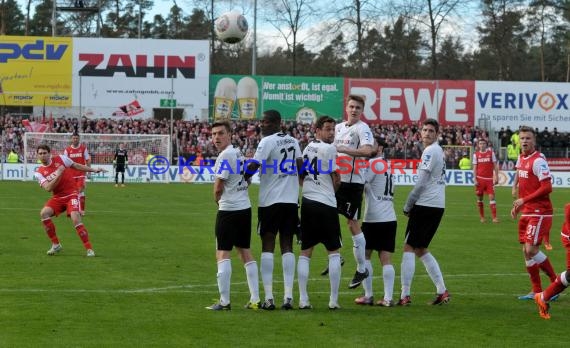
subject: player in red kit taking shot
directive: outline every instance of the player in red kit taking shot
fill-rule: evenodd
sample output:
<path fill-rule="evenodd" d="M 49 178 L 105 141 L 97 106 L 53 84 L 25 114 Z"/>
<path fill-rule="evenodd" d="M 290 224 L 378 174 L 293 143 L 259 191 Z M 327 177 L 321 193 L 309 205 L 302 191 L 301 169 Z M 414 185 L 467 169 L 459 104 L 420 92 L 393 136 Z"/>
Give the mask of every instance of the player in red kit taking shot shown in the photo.
<path fill-rule="evenodd" d="M 87 253 L 87 257 L 93 257 L 95 254 L 89 241 L 88 233 L 82 222 L 81 218 L 78 192 L 76 183 L 74 179 L 75 172 L 68 169 L 71 168 L 83 172 L 106 172 L 106 170 L 99 168 L 94 169 L 74 162 L 68 157 L 64 155 L 55 156 L 51 157 L 51 148 L 47 145 L 39 145 L 36 151 L 38 159 L 41 163 L 34 175 L 42 188 L 49 192 L 52 192 L 53 196 L 45 204 L 40 213 L 42 223 L 48 236 L 52 242 L 52 246 L 47 252 L 48 255 L 55 255 L 61 251 L 62 247 L 56 234 L 55 226 L 51 219 L 53 215 L 57 216 L 67 210 L 67 215 L 71 218 L 78 235 L 82 241 Z"/>
<path fill-rule="evenodd" d="M 488 148 L 487 140 L 481 138 L 478 142 L 478 150 L 473 155 L 473 168 L 475 189 L 477 197 L 477 204 L 480 216 L 481 223 L 485 223 L 483 197 L 486 193 L 489 197 L 489 203 L 493 222 L 498 224 L 499 220 L 497 217 L 495 195 L 495 191 L 494 187 L 498 182 L 498 171 L 499 173 L 498 163 L 495 154 L 491 148 Z"/>
<path fill-rule="evenodd" d="M 89 168 L 91 165 L 91 158 L 87 149 L 86 145 L 80 143 L 80 137 L 78 133 L 74 133 L 71 138 L 71 144 L 64 150 L 64 155 L 68 157 L 76 163 L 88 166 Z M 84 172 L 72 168 L 68 169 L 74 173 L 74 178 L 79 195 L 80 211 L 82 217 L 85 213 L 85 194 L 86 176 Z"/>
<path fill-rule="evenodd" d="M 522 150 L 516 165 L 518 181 L 518 198 L 513 203 L 513 207 L 511 211 L 511 218 L 516 219 L 518 214 L 522 213 L 518 224 L 519 241 L 523 246 L 526 268 L 531 280 L 532 290 L 529 294 L 518 298 L 522 300 L 533 299 L 535 294 L 542 292 L 542 287 L 540 275 L 540 270 L 546 273 L 553 283 L 556 279 L 556 274 L 548 258 L 539 248 L 542 243 L 545 234 L 549 234 L 552 224 L 553 209 L 549 195 L 552 191 L 551 174 L 544 155 L 536 150 L 536 135 L 534 129 L 523 125 L 519 131 L 519 137 Z"/>

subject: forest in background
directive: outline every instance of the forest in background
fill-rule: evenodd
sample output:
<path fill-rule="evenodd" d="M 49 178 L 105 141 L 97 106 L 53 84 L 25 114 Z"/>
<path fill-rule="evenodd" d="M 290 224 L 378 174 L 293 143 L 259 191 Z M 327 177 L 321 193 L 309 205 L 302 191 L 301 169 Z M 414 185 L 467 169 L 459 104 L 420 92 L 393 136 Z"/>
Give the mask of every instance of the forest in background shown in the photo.
<path fill-rule="evenodd" d="M 317 1 L 313 0 L 257 0 L 257 29 L 272 27 L 277 34 L 269 37 L 258 34 L 256 42 L 256 74 L 406 79 L 491 80 L 569 82 L 570 73 L 570 0 L 356 0 Z M 211 40 L 211 74 L 251 74 L 253 50 L 253 0 L 232 1 L 194 0 L 181 4 L 174 0 L 166 13 L 153 12 L 154 7 L 165 4 L 147 0 L 85 0 L 80 4 L 87 10 L 69 11 L 56 11 L 56 25 L 52 26 L 53 0 L 0 0 L 0 35 L 101 37 L 112 38 Z M 249 20 L 250 32 L 247 39 L 238 44 L 223 44 L 214 38 L 213 19 L 231 8 L 238 8 Z M 78 6 L 74 0 L 56 0 L 56 8 Z"/>

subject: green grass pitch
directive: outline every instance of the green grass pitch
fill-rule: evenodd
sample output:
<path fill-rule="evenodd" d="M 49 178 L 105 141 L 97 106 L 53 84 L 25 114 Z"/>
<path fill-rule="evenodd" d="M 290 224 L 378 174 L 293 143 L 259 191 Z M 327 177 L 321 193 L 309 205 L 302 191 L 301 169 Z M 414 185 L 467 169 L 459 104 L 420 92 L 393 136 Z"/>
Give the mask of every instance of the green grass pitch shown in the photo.
<path fill-rule="evenodd" d="M 237 257 L 232 259 L 233 270 L 231 294 L 233 309 L 228 312 L 212 312 L 203 308 L 218 299 L 213 224 L 216 211 L 211 185 L 153 184 L 134 184 L 118 189 L 111 184 L 89 184 L 87 192 L 87 215 L 84 220 L 97 254 L 97 258 L 88 258 L 69 220 L 62 216 L 54 219 L 64 250 L 59 256 L 49 257 L 45 253 L 50 244 L 39 221 L 39 210 L 50 195 L 33 182 L 0 182 L 0 347 L 190 347 L 221 346 L 354 347 L 401 346 L 418 347 L 453 346 L 548 347 L 564 344 L 570 316 L 570 296 L 565 294 L 553 304 L 551 320 L 545 321 L 538 316 L 534 303 L 517 300 L 516 296 L 528 292 L 530 285 L 517 239 L 516 223 L 508 217 L 511 201 L 509 188 L 499 188 L 497 200 L 501 224 L 479 224 L 472 187 L 447 187 L 447 211 L 430 249 L 439 262 L 452 298 L 450 305 L 433 307 L 426 304 L 434 296 L 434 288 L 421 263 L 417 262 L 412 291 L 413 306 L 405 308 L 360 307 L 352 303 L 363 289 L 348 290 L 347 285 L 355 269 L 349 233 L 342 219 L 345 246 L 341 251 L 347 261 L 343 268 L 339 311 L 328 311 L 328 278 L 318 275 L 327 262 L 324 247 L 318 246 L 312 258 L 309 291 L 314 311 L 251 311 L 243 308 L 249 297 L 243 267 Z M 559 233 L 562 222 L 562 208 L 570 196 L 569 189 L 555 189 L 551 197 L 557 210 L 550 238 L 555 249 L 547 253 L 559 273 L 565 265 L 565 252 L 560 243 Z M 396 209 L 399 221 L 396 252 L 393 258 L 396 271 L 395 299 L 399 294 L 401 248 L 406 219 L 400 212 L 410 187 L 399 186 L 396 190 Z M 281 304 L 282 290 L 280 257 L 277 252 L 274 277 L 276 302 Z M 374 288 L 377 299 L 382 296 L 381 268 L 374 254 Z M 259 237 L 252 235 L 252 249 L 258 260 L 260 253 Z M 249 191 L 255 208 L 257 199 L 257 186 Z M 299 299 L 295 284 L 295 305 Z"/>

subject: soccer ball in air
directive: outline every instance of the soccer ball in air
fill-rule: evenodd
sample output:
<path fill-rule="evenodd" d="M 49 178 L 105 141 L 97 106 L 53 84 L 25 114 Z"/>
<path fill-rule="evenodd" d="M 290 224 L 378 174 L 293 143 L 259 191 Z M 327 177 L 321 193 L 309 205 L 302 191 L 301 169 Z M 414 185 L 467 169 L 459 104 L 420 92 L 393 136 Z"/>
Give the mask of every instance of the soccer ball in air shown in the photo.
<path fill-rule="evenodd" d="M 215 24 L 215 32 L 218 38 L 223 42 L 232 44 L 240 42 L 246 35 L 248 31 L 248 24 L 246 19 L 243 15 L 236 11 L 231 11 L 220 16 L 216 19 Z"/>

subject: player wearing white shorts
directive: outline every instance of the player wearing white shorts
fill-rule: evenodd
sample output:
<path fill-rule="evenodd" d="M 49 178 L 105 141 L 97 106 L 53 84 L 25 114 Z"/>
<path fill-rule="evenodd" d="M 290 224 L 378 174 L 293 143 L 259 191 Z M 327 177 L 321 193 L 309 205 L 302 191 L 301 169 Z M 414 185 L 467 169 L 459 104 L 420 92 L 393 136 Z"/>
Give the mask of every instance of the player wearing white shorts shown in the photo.
<path fill-rule="evenodd" d="M 334 194 L 340 183 L 340 178 L 337 172 L 336 158 L 337 152 L 333 145 L 335 120 L 328 116 L 322 116 L 316 122 L 316 139 L 307 145 L 303 152 L 304 165 L 302 179 L 301 232 L 302 245 L 297 267 L 300 298 L 299 303 L 299 309 L 311 309 L 307 289 L 310 261 L 314 247 L 321 242 L 327 250 L 330 285 L 329 309 L 333 310 L 339 308 L 338 301 L 338 295 L 341 273 L 341 265 L 339 249 L 342 245 L 341 240 L 340 226 L 335 195 Z"/>

